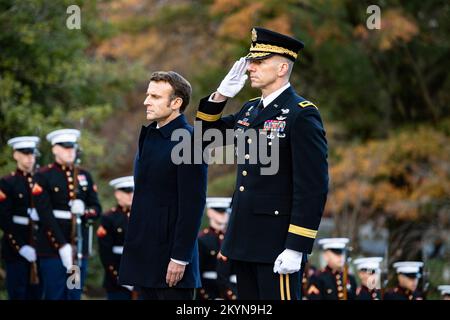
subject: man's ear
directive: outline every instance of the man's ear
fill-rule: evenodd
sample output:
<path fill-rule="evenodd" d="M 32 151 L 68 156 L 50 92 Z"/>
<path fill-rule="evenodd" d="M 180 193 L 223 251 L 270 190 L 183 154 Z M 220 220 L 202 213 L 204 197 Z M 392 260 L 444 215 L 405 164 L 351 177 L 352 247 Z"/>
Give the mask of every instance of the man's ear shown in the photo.
<path fill-rule="evenodd" d="M 13 159 L 16 161 L 18 161 L 18 153 L 19 152 L 15 151 L 13 153 Z"/>
<path fill-rule="evenodd" d="M 179 97 L 176 97 L 176 98 L 172 100 L 171 105 L 171 107 L 173 110 L 180 109 L 183 103 L 183 99 Z"/>
<path fill-rule="evenodd" d="M 282 76 L 286 75 L 289 71 L 289 64 L 286 62 L 282 62 L 281 64 L 280 62 L 279 68 L 279 72 L 280 76 Z"/>

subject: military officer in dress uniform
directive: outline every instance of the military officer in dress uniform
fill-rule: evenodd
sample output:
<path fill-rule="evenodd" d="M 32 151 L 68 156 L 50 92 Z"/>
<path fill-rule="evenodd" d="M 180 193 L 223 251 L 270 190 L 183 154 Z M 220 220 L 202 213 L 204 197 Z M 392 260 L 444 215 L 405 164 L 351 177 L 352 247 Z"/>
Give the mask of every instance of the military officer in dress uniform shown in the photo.
<path fill-rule="evenodd" d="M 13 156 L 17 163 L 17 170 L 0 179 L 0 226 L 4 233 L 1 246 L 2 250 L 1 255 L 6 267 L 6 286 L 9 299 L 14 300 L 35 300 L 41 298 L 41 287 L 39 282 L 35 241 L 38 217 L 32 201 L 31 192 L 34 183 L 33 176 L 36 162 L 37 146 L 40 138 L 32 136 L 23 136 L 10 139 L 7 144 L 13 148 Z"/>
<path fill-rule="evenodd" d="M 357 259 L 353 262 L 356 267 L 358 271 L 358 275 L 361 283 L 360 284 L 356 291 L 356 300 L 381 300 L 381 292 L 379 288 L 380 280 L 380 275 L 381 271 L 380 264 L 383 258 L 379 257 L 368 257 L 366 258 L 361 258 Z"/>
<path fill-rule="evenodd" d="M 217 299 L 236 299 L 235 276 L 232 272 L 232 267 L 229 261 L 225 261 L 217 258 L 224 238 L 226 227 L 228 222 L 231 198 L 221 197 L 209 197 L 206 202 L 207 209 L 206 213 L 209 220 L 209 227 L 204 229 L 200 232 L 198 237 L 199 247 L 199 258 L 202 287 L 199 291 L 198 298 L 202 300 Z"/>
<path fill-rule="evenodd" d="M 354 276 L 348 273 L 348 270 L 346 266 L 346 246 L 349 240 L 346 238 L 327 238 L 319 240 L 319 245 L 321 245 L 323 252 L 323 257 L 326 263 L 326 267 L 316 276 L 311 276 L 308 291 L 308 300 L 355 300 L 356 282 Z"/>
<path fill-rule="evenodd" d="M 120 269 L 120 262 L 123 251 L 123 245 L 125 240 L 125 236 L 128 228 L 128 223 L 132 201 L 134 188 L 134 180 L 132 175 L 115 179 L 110 181 L 109 185 L 115 189 L 114 195 L 117 203 L 118 204 L 102 215 L 100 224 L 97 231 L 100 258 L 105 271 L 103 286 L 107 292 L 107 296 L 108 300 L 131 300 L 136 293 L 131 286 L 123 286 L 118 283 L 118 273 Z"/>
<path fill-rule="evenodd" d="M 393 266 L 396 270 L 397 275 L 398 285 L 394 288 L 385 293 L 383 299 L 386 300 L 423 300 L 423 298 L 419 291 L 417 290 L 419 279 L 421 276 L 420 270 L 423 266 L 423 262 L 417 261 L 403 261 L 399 262 L 395 262 Z"/>
<path fill-rule="evenodd" d="M 32 191 L 34 202 L 40 218 L 40 230 L 38 238 L 38 253 L 44 288 L 44 299 L 57 300 L 80 300 L 87 269 L 89 234 L 89 224 L 101 214 L 101 207 L 97 193 L 97 188 L 89 172 L 79 167 L 76 163 L 77 142 L 81 131 L 73 129 L 60 129 L 47 134 L 47 139 L 51 144 L 55 162 L 40 169 L 35 175 L 36 182 Z"/>
<path fill-rule="evenodd" d="M 439 290 L 441 294 L 442 300 L 450 300 L 450 285 L 440 285 L 439 287 L 438 285 L 438 290 Z"/>
<path fill-rule="evenodd" d="M 218 129 L 224 134 L 233 129 L 237 141 L 238 173 L 229 225 L 222 248 L 222 255 L 233 261 L 236 268 L 238 299 L 300 299 L 300 290 L 304 263 L 313 246 L 325 204 L 328 190 L 327 142 L 319 111 L 313 103 L 298 95 L 288 81 L 298 53 L 304 46 L 301 41 L 263 28 L 253 28 L 252 33 L 252 42 L 249 55 L 237 61 L 222 82 L 216 92 L 201 100 L 196 117 L 201 121 L 203 130 Z M 245 85 L 247 70 L 250 76 L 251 86 L 261 91 L 262 95 L 245 103 L 241 110 L 234 114 L 221 117 L 227 100 L 234 97 Z M 273 158 L 268 164 L 259 157 L 264 150 Z"/>

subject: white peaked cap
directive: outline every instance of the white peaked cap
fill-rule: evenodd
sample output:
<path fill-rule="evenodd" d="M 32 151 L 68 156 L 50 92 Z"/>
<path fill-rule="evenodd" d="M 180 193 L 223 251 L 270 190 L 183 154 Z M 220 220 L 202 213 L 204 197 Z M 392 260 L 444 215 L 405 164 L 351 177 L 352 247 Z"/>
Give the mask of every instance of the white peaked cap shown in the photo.
<path fill-rule="evenodd" d="M 126 176 L 118 178 L 117 178 L 110 181 L 109 184 L 111 186 L 116 189 L 125 188 L 134 188 L 134 177 L 132 176 Z"/>
<path fill-rule="evenodd" d="M 226 209 L 230 207 L 231 201 L 232 199 L 229 197 L 207 197 L 206 202 L 206 207 L 209 208 L 221 208 Z"/>
<path fill-rule="evenodd" d="M 64 142 L 76 143 L 81 134 L 80 130 L 74 129 L 60 129 L 51 132 L 46 136 L 47 140 L 53 145 L 57 143 L 66 143 Z"/>
<path fill-rule="evenodd" d="M 40 140 L 40 138 L 36 136 L 18 136 L 20 137 L 15 137 L 7 141 L 8 145 L 10 145 L 14 150 L 21 149 L 32 148 L 36 148 Z"/>
<path fill-rule="evenodd" d="M 318 243 L 324 250 L 329 249 L 344 249 L 349 241 L 349 239 L 347 238 L 323 238 L 318 241 Z"/>

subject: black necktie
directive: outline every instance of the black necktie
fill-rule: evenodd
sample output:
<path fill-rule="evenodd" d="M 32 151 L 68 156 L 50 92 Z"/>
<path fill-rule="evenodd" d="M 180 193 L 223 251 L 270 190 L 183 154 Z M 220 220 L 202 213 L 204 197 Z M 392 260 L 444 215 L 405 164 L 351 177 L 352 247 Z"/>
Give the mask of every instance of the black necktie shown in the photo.
<path fill-rule="evenodd" d="M 258 117 L 258 116 L 264 108 L 263 100 L 261 99 L 256 107 L 255 106 L 254 113 L 254 119 Z"/>

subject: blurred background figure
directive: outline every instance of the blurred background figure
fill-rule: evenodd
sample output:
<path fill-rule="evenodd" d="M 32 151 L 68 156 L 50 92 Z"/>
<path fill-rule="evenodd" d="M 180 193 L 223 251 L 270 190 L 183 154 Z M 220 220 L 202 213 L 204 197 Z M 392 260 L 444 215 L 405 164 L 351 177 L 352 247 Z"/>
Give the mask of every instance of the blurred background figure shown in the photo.
<path fill-rule="evenodd" d="M 115 179 L 110 181 L 109 185 L 115 189 L 114 194 L 117 204 L 108 211 L 103 214 L 97 232 L 100 258 L 104 269 L 104 275 L 103 286 L 107 293 L 107 300 L 126 300 L 137 299 L 137 291 L 132 290 L 135 288 L 129 286 L 125 286 L 118 284 L 118 274 L 120 266 L 120 262 L 123 250 L 123 246 L 127 230 L 134 189 L 134 180 L 132 175 Z"/>
<path fill-rule="evenodd" d="M 102 209 L 98 198 L 97 187 L 90 173 L 79 166 L 80 156 L 78 141 L 81 133 L 78 129 L 61 129 L 50 132 L 47 136 L 47 140 L 51 143 L 54 162 L 36 172 L 32 195 L 40 220 L 40 227 L 37 242 L 37 248 L 43 285 L 44 300 L 80 300 L 87 272 L 88 264 L 90 236 L 90 224 L 100 216 Z"/>
<path fill-rule="evenodd" d="M 440 292 L 441 294 L 441 299 L 444 300 L 450 300 L 450 285 L 441 285 L 437 287 Z"/>
<path fill-rule="evenodd" d="M 308 287 L 307 294 L 308 300 L 354 300 L 356 291 L 356 282 L 354 276 L 349 274 L 346 259 L 348 252 L 348 246 L 349 238 L 325 238 L 318 241 L 318 243 L 322 250 L 322 256 L 326 263 L 326 267 L 316 275 L 311 276 Z"/>
<path fill-rule="evenodd" d="M 360 280 L 360 285 L 356 291 L 356 300 L 381 300 L 380 280 L 380 276 L 381 272 L 380 264 L 383 258 L 379 257 L 368 257 L 364 258 L 355 259 L 353 263 L 356 267 L 358 271 L 358 276 Z"/>
<path fill-rule="evenodd" d="M 33 136 L 22 136 L 9 139 L 7 144 L 13 148 L 13 157 L 16 162 L 16 170 L 0 180 L 0 227 L 4 233 L 2 240 L 1 255 L 6 267 L 6 284 L 9 300 L 35 300 L 41 298 L 41 286 L 39 282 L 37 263 L 37 257 L 35 245 L 36 235 L 36 223 L 39 219 L 33 204 L 31 192 L 34 183 L 33 176 L 38 152 L 37 148 L 40 138 Z"/>
<path fill-rule="evenodd" d="M 230 210 L 231 198 L 223 197 L 208 197 L 206 203 L 206 214 L 208 218 L 208 227 L 204 229 L 200 232 L 198 237 L 199 247 L 200 271 L 201 274 L 202 288 L 198 290 L 198 299 L 202 300 L 217 299 L 226 299 L 232 300 L 236 299 L 236 277 L 233 273 L 232 264 L 222 256 L 217 255 L 221 248 L 229 218 Z"/>
<path fill-rule="evenodd" d="M 396 270 L 398 283 L 396 287 L 386 292 L 383 298 L 385 300 L 423 300 L 421 293 L 417 289 L 418 285 L 421 275 L 420 270 L 423 266 L 423 262 L 415 261 L 401 261 L 393 264 L 393 266 Z"/>

